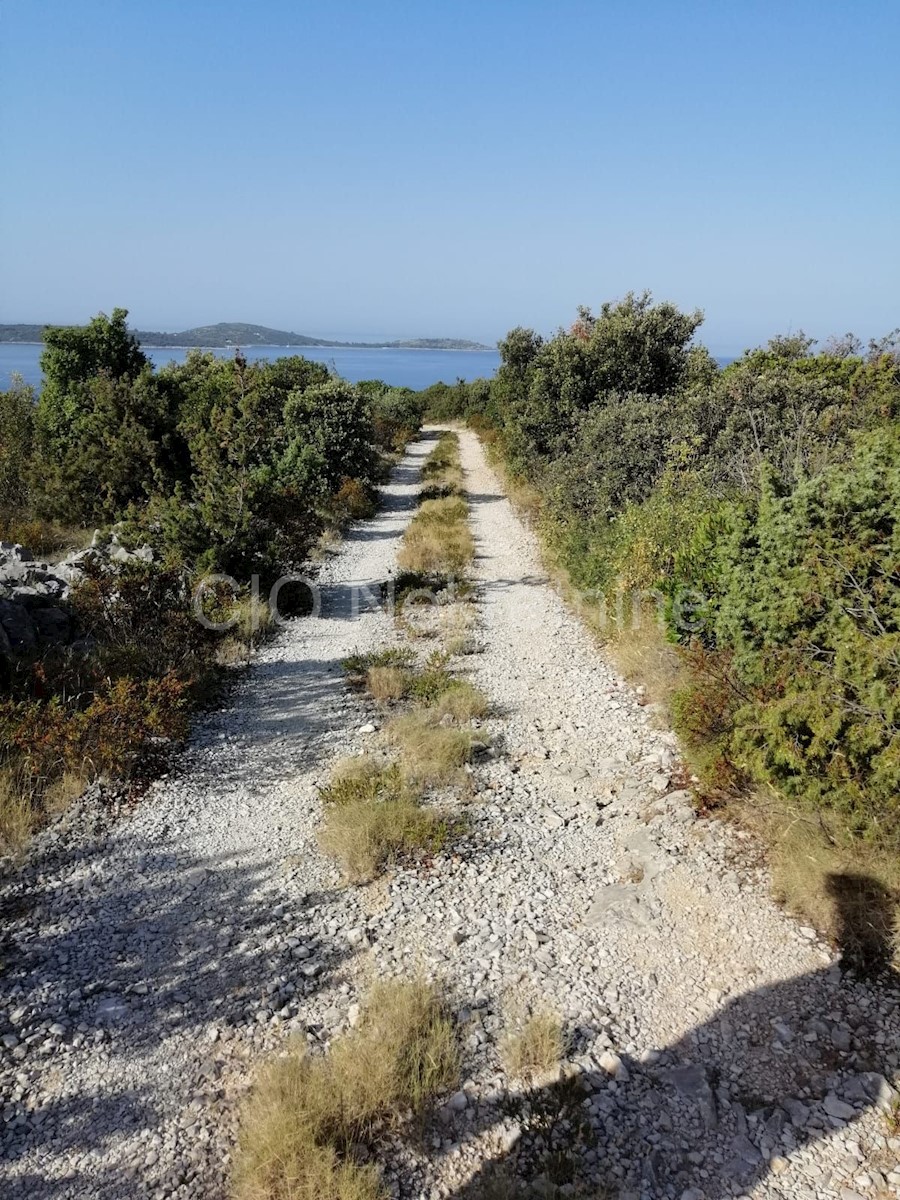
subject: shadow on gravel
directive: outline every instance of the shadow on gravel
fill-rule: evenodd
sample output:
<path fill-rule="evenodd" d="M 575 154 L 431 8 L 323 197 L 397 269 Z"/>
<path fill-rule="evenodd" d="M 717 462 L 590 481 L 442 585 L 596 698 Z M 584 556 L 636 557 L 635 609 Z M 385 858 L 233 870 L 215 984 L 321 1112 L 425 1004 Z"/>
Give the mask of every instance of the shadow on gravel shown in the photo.
<path fill-rule="evenodd" d="M 167 1070 L 180 1093 L 188 1075 L 191 1095 L 213 1106 L 223 1069 L 233 1049 L 232 1036 L 280 1013 L 279 1021 L 293 1021 L 352 953 L 347 944 L 327 935 L 320 909 L 329 907 L 331 893 L 302 893 L 286 907 L 270 908 L 272 872 L 244 867 L 234 857 L 196 859 L 184 853 L 175 834 L 151 842 L 116 841 L 115 832 L 105 844 L 61 850 L 7 886 L 3 928 L 0 1033 L 17 1037 L 20 1046 L 2 1051 L 6 1117 L 0 1140 L 0 1172 L 4 1196 L 51 1197 L 66 1195 L 105 1197 L 149 1194 L 154 1163 L 137 1159 L 137 1175 L 126 1184 L 118 1154 L 107 1157 L 104 1150 L 124 1134 L 159 1130 L 162 1114 L 155 1109 Z M 10 1169 L 22 1154 L 38 1152 L 46 1172 L 39 1183 Z M 20 1104 L 12 1099 L 12 1077 L 19 1072 L 29 1079 L 41 1073 Z M 183 1176 L 188 1179 L 196 1131 L 182 1130 Z M 53 1178 L 79 1155 L 90 1155 L 67 1180 Z M 296 1026 L 301 1034 L 326 1032 L 304 1022 Z M 165 1064 L 166 1045 L 171 1038 L 173 1060 Z M 287 878 L 294 868 L 281 864 Z"/>
<path fill-rule="evenodd" d="M 488 493 L 467 492 L 467 498 L 472 505 L 484 505 L 498 503 L 507 498 L 502 493 Z"/>
<path fill-rule="evenodd" d="M 330 732 L 334 728 L 329 709 L 335 695 L 334 676 L 341 673 L 341 656 L 284 660 L 277 659 L 254 664 L 254 681 L 259 702 L 245 705 L 242 739 L 262 761 L 266 776 L 279 775 L 289 777 L 300 762 L 312 762 L 321 749 L 315 739 Z"/>
<path fill-rule="evenodd" d="M 184 850 L 192 812 L 143 838 L 125 821 L 55 837 L 41 855 L 0 883 L 0 1085 L 4 1123 L 0 1135 L 0 1190 L 5 1198 L 118 1197 L 165 1194 L 185 1184 L 191 1193 L 195 1162 L 222 1146 L 210 1134 L 227 1070 L 258 1027 L 276 1018 L 315 1040 L 334 1031 L 313 1023 L 317 994 L 332 983 L 353 951 L 335 930 L 333 893 L 311 893 L 286 886 L 296 866 L 291 860 L 270 860 L 266 846 L 233 846 L 227 856 L 198 857 Z M 312 655 L 304 660 L 263 659 L 254 665 L 254 694 L 244 699 L 238 739 L 215 740 L 230 728 L 231 712 L 208 718 L 202 751 L 218 750 L 211 784 L 201 754 L 197 801 L 235 789 L 234 820 L 258 801 L 269 780 L 283 782 L 328 751 L 337 659 L 316 656 L 316 622 L 308 623 Z M 400 537 L 418 498 L 419 461 L 396 468 L 391 484 L 409 487 L 409 495 L 384 494 L 377 531 L 364 523 L 349 530 L 345 543 Z M 134 1159 L 122 1165 L 122 1139 L 129 1134 L 157 1135 L 165 1122 L 167 1136 L 176 1137 L 176 1154 L 163 1153 L 167 1175 L 158 1177 L 152 1141 L 130 1144 Z M 205 1119 L 194 1126 L 190 1110 L 173 1133 L 171 1091 L 201 1105 Z M 325 588 L 324 616 L 339 616 L 352 588 Z M 217 1164 L 224 1195 L 226 1163 Z M 425 435 L 425 453 L 438 436 Z"/>
<path fill-rule="evenodd" d="M 451 1195 L 457 1200 L 499 1200 L 503 1197 L 599 1195 L 647 1200 L 667 1197 L 716 1200 L 743 1195 L 768 1176 L 783 1174 L 791 1195 L 816 1196 L 842 1185 L 828 1177 L 801 1179 L 787 1160 L 800 1149 L 856 1121 L 871 1106 L 889 1107 L 893 1095 L 884 1077 L 886 1056 L 898 1051 L 891 1039 L 900 1000 L 900 977 L 891 969 L 889 937 L 897 902 L 866 876 L 833 876 L 831 889 L 843 920 L 842 964 L 745 993 L 725 1004 L 711 1019 L 646 1062 L 621 1057 L 617 1078 L 588 1059 L 572 1077 L 509 1098 L 502 1113 L 480 1107 L 470 1122 L 455 1129 L 458 1141 L 495 1128 L 511 1147 Z M 577 1059 L 596 1031 L 575 1029 L 571 1054 Z M 878 1164 L 870 1162 L 856 1167 L 872 1178 Z M 881 1166 L 889 1170 L 899 1157 L 895 1151 Z"/>
<path fill-rule="evenodd" d="M 540 575 L 531 575 L 512 579 L 497 578 L 479 582 L 479 588 L 486 596 L 496 592 L 501 592 L 520 587 L 543 587 L 549 585 L 551 581 L 548 576 Z M 476 555 L 476 558 L 491 559 L 491 555 Z"/>

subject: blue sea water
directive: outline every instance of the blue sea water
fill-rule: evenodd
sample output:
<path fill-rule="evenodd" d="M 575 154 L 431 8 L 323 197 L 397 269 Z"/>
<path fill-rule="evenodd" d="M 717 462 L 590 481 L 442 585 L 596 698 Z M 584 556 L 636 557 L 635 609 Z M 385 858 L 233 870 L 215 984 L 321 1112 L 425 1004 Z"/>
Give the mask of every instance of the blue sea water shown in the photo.
<path fill-rule="evenodd" d="M 455 350 L 391 349 L 378 350 L 307 347 L 257 347 L 243 350 L 249 361 L 268 360 L 295 354 L 331 365 L 338 374 L 352 382 L 368 379 L 379 379 L 392 386 L 405 386 L 418 390 L 440 381 L 452 384 L 459 378 L 469 380 L 492 377 L 500 363 L 497 351 L 459 351 Z M 39 359 L 42 346 L 37 344 L 0 343 L 0 389 L 8 388 L 14 372 L 20 374 L 27 383 L 39 388 L 41 382 Z M 145 347 L 145 352 L 155 364 L 162 365 L 171 361 L 184 362 L 187 349 Z M 234 351 L 225 347 L 212 350 L 218 357 L 231 357 Z"/>

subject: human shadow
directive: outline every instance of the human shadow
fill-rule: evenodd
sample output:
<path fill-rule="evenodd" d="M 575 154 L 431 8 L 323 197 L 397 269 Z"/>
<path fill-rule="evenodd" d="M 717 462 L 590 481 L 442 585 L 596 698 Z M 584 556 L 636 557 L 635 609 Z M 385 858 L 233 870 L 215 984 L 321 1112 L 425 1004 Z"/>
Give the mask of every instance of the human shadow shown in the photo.
<path fill-rule="evenodd" d="M 854 1123 L 872 1106 L 889 1107 L 894 1095 L 888 1077 L 896 1067 L 900 979 L 890 963 L 897 898 L 867 876 L 832 875 L 829 889 L 838 909 L 842 954 L 840 963 L 741 994 L 673 1044 L 639 1062 L 624 1055 L 602 1058 L 589 1029 L 572 1031 L 572 1069 L 562 1077 L 491 1104 L 474 1105 L 461 1116 L 452 1138 L 462 1142 L 493 1130 L 505 1139 L 506 1149 L 451 1194 L 457 1200 L 481 1200 L 502 1196 L 604 1195 L 649 1200 L 686 1196 L 714 1200 L 743 1195 L 771 1174 L 789 1172 L 793 1153 Z M 828 1175 L 819 1181 L 821 1191 L 842 1186 Z"/>

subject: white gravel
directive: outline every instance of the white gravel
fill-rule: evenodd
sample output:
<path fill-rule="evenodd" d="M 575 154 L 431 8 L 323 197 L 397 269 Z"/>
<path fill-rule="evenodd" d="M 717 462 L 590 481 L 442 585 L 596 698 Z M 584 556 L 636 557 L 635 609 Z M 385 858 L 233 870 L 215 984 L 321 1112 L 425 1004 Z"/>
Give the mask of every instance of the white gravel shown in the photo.
<path fill-rule="evenodd" d="M 738 1196 L 850 1200 L 900 1194 L 900 1140 L 890 1135 L 883 1111 L 899 1064 L 898 989 L 875 990 L 844 977 L 832 952 L 770 902 L 768 880 L 733 830 L 695 818 L 689 795 L 672 785 L 678 747 L 616 675 L 544 577 L 537 544 L 507 503 L 474 435 L 461 434 L 475 533 L 483 652 L 462 661 L 496 706 L 486 726 L 497 751 L 475 769 L 464 840 L 427 866 L 405 869 L 367 890 L 341 888 L 315 847 L 316 788 L 334 755 L 378 742 L 359 728 L 378 716 L 345 690 L 337 662 L 351 650 L 383 644 L 398 636 L 385 613 L 370 610 L 354 621 L 347 587 L 329 590 L 324 619 L 296 622 L 262 654 L 229 708 L 204 724 L 177 769 L 123 820 L 51 835 L 18 886 L 11 886 L 2 1017 L 5 1128 L 0 1145 L 4 1195 L 36 1197 L 224 1197 L 235 1099 L 248 1078 L 248 1065 L 295 1028 L 319 1044 L 345 1025 L 365 976 L 425 970 L 444 980 L 463 1026 L 465 1080 L 420 1137 L 390 1139 L 379 1150 L 394 1194 L 478 1198 L 487 1164 L 500 1161 L 532 1183 L 547 1171 L 549 1149 L 588 1195 L 693 1200 Z M 327 582 L 382 580 L 390 570 L 428 442 L 415 446 L 387 494 L 388 512 L 357 530 L 324 572 Z M 503 1073 L 498 1044 L 517 1015 L 532 1006 L 560 1013 L 569 1042 L 563 1103 L 548 1078 L 531 1097 Z M 555 1111 L 552 1131 L 537 1115 Z"/>
<path fill-rule="evenodd" d="M 382 970 L 401 970 L 413 961 L 451 983 L 466 1022 L 470 1104 L 434 1136 L 431 1153 L 415 1162 L 418 1194 L 479 1196 L 486 1161 L 504 1159 L 526 1179 L 538 1177 L 548 1145 L 528 1136 L 528 1120 L 509 1113 L 497 1042 L 524 1007 L 553 1010 L 564 1018 L 579 1088 L 552 1145 L 573 1159 L 577 1183 L 623 1197 L 851 1197 L 895 1194 L 900 1178 L 900 1139 L 889 1140 L 881 1103 L 891 1098 L 886 1077 L 898 1072 L 898 989 L 877 992 L 844 979 L 831 951 L 774 906 L 764 871 L 748 866 L 747 848 L 733 832 L 716 821 L 696 820 L 689 795 L 670 783 L 678 749 L 673 735 L 653 729 L 650 715 L 599 654 L 591 637 L 546 581 L 536 541 L 512 510 L 473 433 L 461 434 L 476 542 L 484 653 L 471 659 L 472 677 L 496 704 L 498 716 L 488 724 L 504 753 L 481 771 L 465 854 L 429 873 L 401 871 L 390 884 L 387 910 L 369 923 Z"/>
<path fill-rule="evenodd" d="M 74 810 L 71 820 L 40 839 L 30 866 L 7 882 L 2 977 L 0 1085 L 5 1119 L 0 1141 L 0 1189 L 4 1196 L 51 1197 L 225 1196 L 234 1092 L 247 1078 L 247 1063 L 281 1041 L 286 1029 L 324 1038 L 345 1018 L 349 990 L 346 961 L 358 943 L 358 896 L 337 886 L 337 874 L 317 849 L 314 833 L 319 811 L 316 788 L 333 756 L 361 748 L 359 701 L 347 694 L 339 661 L 356 648 L 368 649 L 394 637 L 391 619 L 354 587 L 386 578 L 393 567 L 398 542 L 417 501 L 419 466 L 431 447 L 427 439 L 414 445 L 385 490 L 382 514 L 352 531 L 322 570 L 323 617 L 292 622 L 262 652 L 223 710 L 203 722 L 170 777 L 157 782 L 130 813 L 110 823 L 93 811 Z M 354 619 L 354 597 L 361 595 L 363 611 Z"/>

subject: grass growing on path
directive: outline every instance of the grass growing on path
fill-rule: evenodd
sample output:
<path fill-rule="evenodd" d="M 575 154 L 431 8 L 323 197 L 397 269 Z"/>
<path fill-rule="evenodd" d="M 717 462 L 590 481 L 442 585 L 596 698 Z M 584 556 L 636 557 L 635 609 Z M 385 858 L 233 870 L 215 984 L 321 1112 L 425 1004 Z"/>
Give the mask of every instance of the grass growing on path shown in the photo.
<path fill-rule="evenodd" d="M 396 718 L 387 728 L 387 735 L 399 750 L 401 771 L 405 779 L 416 787 L 439 786 L 453 782 L 470 756 L 475 737 L 472 729 L 442 724 L 435 707 L 418 706 L 411 711 Z"/>
<path fill-rule="evenodd" d="M 459 575 L 474 557 L 474 542 L 468 526 L 466 502 L 460 497 L 447 497 L 442 499 L 426 500 L 408 527 L 398 557 L 398 564 L 403 570 L 423 574 L 438 573 L 453 576 Z"/>
<path fill-rule="evenodd" d="M 384 766 L 365 758 L 344 760 L 336 769 L 331 783 L 321 792 L 325 815 L 319 831 L 319 840 L 324 851 L 339 861 L 348 879 L 354 884 L 369 881 L 398 859 L 422 851 L 436 853 L 443 847 L 449 833 L 449 822 L 437 812 L 421 805 L 421 792 L 396 763 Z"/>
<path fill-rule="evenodd" d="M 367 757 L 346 760 L 335 768 L 330 784 L 321 791 L 324 813 L 318 836 L 323 849 L 338 861 L 352 884 L 370 881 L 394 863 L 419 853 L 436 854 L 461 824 L 440 810 L 423 804 L 425 789 L 450 787 L 465 782 L 464 770 L 477 738 L 470 722 L 487 715 L 488 699 L 474 686 L 451 671 L 451 655 L 446 649 L 433 651 L 420 666 L 412 649 L 392 646 L 378 651 L 351 655 L 343 664 L 352 684 L 397 713 L 384 730 L 394 759 L 390 763 Z M 406 535 L 404 549 L 425 544 L 415 528 L 417 522 L 440 547 L 461 545 L 463 533 L 470 544 L 466 501 L 460 494 L 423 502 Z M 461 487 L 458 436 L 449 434 L 441 438 L 426 463 L 425 480 L 450 488 Z M 455 553 L 448 554 L 432 554 L 427 569 L 433 573 L 463 562 Z M 442 574 L 433 574 L 445 587 L 449 580 Z M 443 515 L 453 513 L 449 532 Z M 461 626 L 468 630 L 471 616 Z M 398 623 L 411 634 L 408 624 Z"/>
<path fill-rule="evenodd" d="M 459 1075 L 459 1055 L 455 1030 L 435 989 L 422 981 L 377 983 L 367 999 L 359 1028 L 335 1040 L 327 1057 L 311 1059 L 302 1048 L 265 1066 L 243 1110 L 234 1177 L 235 1200 L 382 1200 L 388 1193 L 374 1164 L 359 1165 L 352 1157 L 353 1147 L 366 1144 L 377 1131 L 396 1124 L 401 1114 L 420 1115 L 435 1096 L 453 1086 Z"/>
<path fill-rule="evenodd" d="M 460 460 L 458 435 L 448 430 L 442 432 L 436 446 L 431 452 L 423 465 L 421 477 L 422 483 L 421 500 L 428 500 L 461 493 L 463 486 L 463 473 Z"/>
<path fill-rule="evenodd" d="M 559 1017 L 550 1012 L 542 1011 L 531 1016 L 518 1031 L 509 1035 L 502 1044 L 502 1055 L 505 1068 L 511 1078 L 529 1081 L 550 1071 L 559 1064 L 563 1054 L 564 1042 L 562 1027 Z"/>
<path fill-rule="evenodd" d="M 423 500 L 405 533 L 398 557 L 401 570 L 421 575 L 459 576 L 474 558 L 474 543 L 468 522 L 468 507 L 462 491 L 463 482 L 458 435 L 449 431 L 442 434 L 423 467 Z"/>

